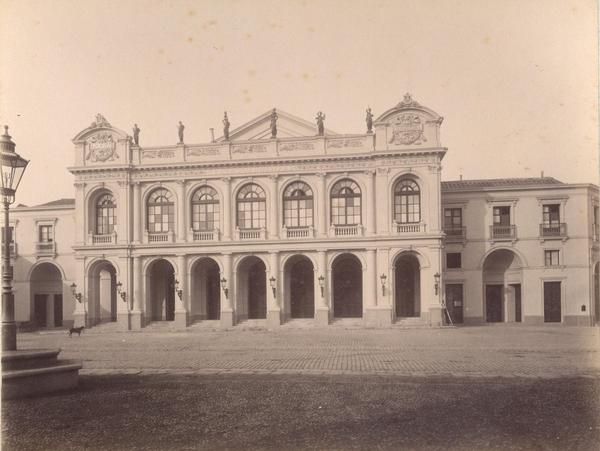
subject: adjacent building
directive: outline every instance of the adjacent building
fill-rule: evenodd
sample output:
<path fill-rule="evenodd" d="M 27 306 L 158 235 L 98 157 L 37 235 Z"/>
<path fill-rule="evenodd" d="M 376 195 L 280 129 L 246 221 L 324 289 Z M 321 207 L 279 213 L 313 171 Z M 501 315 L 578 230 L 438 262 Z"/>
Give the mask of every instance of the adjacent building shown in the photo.
<path fill-rule="evenodd" d="M 368 111 L 366 134 L 339 134 L 276 109 L 230 131 L 227 118 L 223 137 L 206 144 L 185 144 L 182 128 L 176 145 L 152 147 L 139 144 L 139 130 L 133 138 L 100 116 L 74 138 L 74 165 L 68 169 L 75 176 L 75 197 L 33 207 L 17 206 L 11 212 L 16 321 L 40 327 L 93 326 L 110 322 L 123 329 L 139 329 L 156 322 L 167 322 L 179 329 L 201 322 L 229 327 L 251 320 L 272 328 L 299 318 L 325 325 L 342 318 L 355 318 L 370 326 L 416 324 L 519 322 L 525 324 L 561 323 L 569 325 L 593 325 L 600 319 L 598 276 L 598 187 L 590 184 L 566 184 L 549 177 L 515 179 L 442 181 L 442 160 L 448 150 L 440 143 L 441 116 L 408 96 L 373 121 Z"/>

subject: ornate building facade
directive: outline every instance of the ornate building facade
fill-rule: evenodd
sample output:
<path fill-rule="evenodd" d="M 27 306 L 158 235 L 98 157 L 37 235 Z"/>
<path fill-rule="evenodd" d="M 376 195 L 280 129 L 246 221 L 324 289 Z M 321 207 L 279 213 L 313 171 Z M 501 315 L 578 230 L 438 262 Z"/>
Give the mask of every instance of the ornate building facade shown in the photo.
<path fill-rule="evenodd" d="M 74 324 L 92 326 L 109 321 L 124 329 L 138 329 L 160 320 L 182 329 L 200 321 L 228 327 L 251 320 L 272 328 L 301 317 L 324 325 L 341 318 L 356 318 L 371 326 L 410 323 L 438 325 L 450 317 L 455 323 L 518 322 L 533 324 L 548 322 L 589 325 L 598 321 L 598 189 L 590 184 L 564 184 L 552 178 L 441 182 L 441 163 L 447 151 L 440 142 L 441 117 L 408 96 L 373 121 L 367 111 L 367 133 L 340 135 L 324 128 L 324 115 L 319 114 L 316 125 L 279 110 L 270 111 L 229 132 L 229 119 L 224 117 L 224 136 L 208 144 L 185 144 L 182 125 L 176 146 L 140 147 L 137 124 L 132 138 L 100 116 L 74 138 L 75 198 L 35 207 L 16 207 L 12 216 L 17 320 L 48 327 Z"/>

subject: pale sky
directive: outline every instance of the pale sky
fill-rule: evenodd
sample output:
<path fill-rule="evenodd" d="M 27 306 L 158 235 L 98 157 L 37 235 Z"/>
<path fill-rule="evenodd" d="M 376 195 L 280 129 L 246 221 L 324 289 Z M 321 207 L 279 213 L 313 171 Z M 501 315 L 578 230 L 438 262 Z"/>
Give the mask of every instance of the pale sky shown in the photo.
<path fill-rule="evenodd" d="M 364 110 L 370 105 L 376 117 L 399 102 L 408 90 L 417 101 L 445 117 L 441 130 L 442 144 L 449 149 L 443 162 L 443 179 L 514 177 L 540 176 L 540 171 L 566 182 L 598 182 L 597 10 L 595 0 L 429 0 L 315 1 L 217 0 L 213 1 L 103 0 L 0 0 L 0 124 L 8 124 L 19 154 L 31 160 L 18 193 L 16 201 L 30 205 L 74 195 L 72 175 L 65 169 L 74 163 L 72 138 L 101 112 L 113 125 L 131 134 L 134 122 L 141 126 L 140 145 L 175 145 L 179 119 L 186 125 L 186 143 L 209 142 L 211 126 L 220 135 L 223 111 L 227 109 L 232 129 L 274 107 L 312 121 L 319 109 L 326 113 L 326 127 L 339 133 L 364 133 Z"/>

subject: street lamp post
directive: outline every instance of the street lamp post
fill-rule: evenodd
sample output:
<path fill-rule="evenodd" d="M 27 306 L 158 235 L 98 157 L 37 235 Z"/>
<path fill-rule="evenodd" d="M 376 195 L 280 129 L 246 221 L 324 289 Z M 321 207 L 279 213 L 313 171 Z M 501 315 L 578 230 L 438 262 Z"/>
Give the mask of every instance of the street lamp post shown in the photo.
<path fill-rule="evenodd" d="M 15 144 L 8 133 L 8 126 L 4 126 L 5 132 L 0 136 L 1 182 L 0 193 L 2 197 L 4 220 L 2 255 L 2 351 L 12 351 L 17 349 L 14 297 L 12 290 L 12 267 L 10 263 L 10 241 L 9 218 L 9 207 L 15 200 L 15 194 L 22 176 L 29 161 L 22 158 L 15 151 Z"/>

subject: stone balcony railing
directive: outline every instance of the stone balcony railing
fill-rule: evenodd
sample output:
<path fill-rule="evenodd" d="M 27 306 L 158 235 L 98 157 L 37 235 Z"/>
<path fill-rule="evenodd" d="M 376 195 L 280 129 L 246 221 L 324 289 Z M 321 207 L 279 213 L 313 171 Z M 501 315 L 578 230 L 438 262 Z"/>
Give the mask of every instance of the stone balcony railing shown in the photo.
<path fill-rule="evenodd" d="M 502 241 L 504 240 L 511 241 L 516 239 L 516 225 L 490 225 L 490 237 L 491 241 Z"/>
<path fill-rule="evenodd" d="M 539 227 L 539 234 L 540 238 L 545 239 L 552 239 L 554 238 L 559 239 L 563 239 L 567 237 L 567 223 L 558 223 L 554 224 L 546 223 L 542 223 Z"/>
<path fill-rule="evenodd" d="M 164 232 L 147 232 L 147 230 L 144 234 L 145 239 L 144 242 L 149 244 L 156 243 L 173 243 L 174 239 L 174 235 L 172 231 Z"/>
<path fill-rule="evenodd" d="M 397 234 L 406 234 L 421 233 L 426 231 L 426 224 L 422 223 L 413 223 L 401 224 L 394 221 L 392 227 L 393 232 Z"/>
<path fill-rule="evenodd" d="M 284 226 L 282 229 L 282 236 L 285 240 L 285 238 L 289 239 L 293 239 L 314 238 L 314 229 L 312 226 L 304 227 L 292 227 L 288 228 Z"/>
<path fill-rule="evenodd" d="M 235 236 L 236 240 L 266 240 L 266 231 L 264 228 L 256 229 L 240 229 L 236 227 Z"/>
<path fill-rule="evenodd" d="M 42 257 L 47 256 L 54 257 L 56 254 L 56 242 L 52 241 L 53 242 L 37 242 L 35 246 L 36 254 L 37 257 Z"/>
<path fill-rule="evenodd" d="M 88 240 L 91 244 L 96 245 L 117 244 L 117 236 L 116 232 L 109 234 L 88 234 Z"/>
<path fill-rule="evenodd" d="M 212 229 L 214 230 L 198 231 L 190 230 L 190 236 L 192 241 L 219 241 L 220 237 L 220 233 L 219 229 Z"/>
<path fill-rule="evenodd" d="M 342 237 L 363 236 L 363 228 L 361 224 L 351 225 L 336 225 L 332 224 L 330 227 L 330 236 L 335 237 Z"/>
<path fill-rule="evenodd" d="M 462 242 L 466 241 L 466 226 L 454 226 L 452 227 L 444 227 L 443 230 L 446 236 L 445 239 L 446 242 Z"/>

